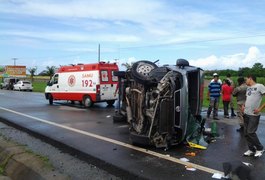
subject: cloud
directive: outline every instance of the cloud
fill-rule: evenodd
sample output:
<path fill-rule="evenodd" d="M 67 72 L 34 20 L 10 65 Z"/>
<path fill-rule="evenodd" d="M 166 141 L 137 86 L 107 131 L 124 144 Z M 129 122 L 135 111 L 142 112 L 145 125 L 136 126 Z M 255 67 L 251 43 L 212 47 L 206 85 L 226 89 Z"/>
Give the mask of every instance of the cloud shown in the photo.
<path fill-rule="evenodd" d="M 211 55 L 211 56 L 204 58 L 200 58 L 196 60 L 190 60 L 190 65 L 201 67 L 201 68 L 212 67 L 216 66 L 217 62 L 218 62 L 218 58 L 214 55 Z"/>
<path fill-rule="evenodd" d="M 59 41 L 78 42 L 86 42 L 90 41 L 99 42 L 103 41 L 106 42 L 136 42 L 140 41 L 139 37 L 133 36 L 134 35 L 130 35 L 116 34 L 118 35 L 112 34 L 106 34 L 98 36 L 89 35 L 84 33 L 72 32 L 41 32 L 21 31 L 2 31 L 4 30 L 0 31 L 0 34 L 8 36 L 15 36 L 27 38 L 34 38 L 47 40 L 52 41 Z"/>
<path fill-rule="evenodd" d="M 265 54 L 262 53 L 258 48 L 253 46 L 249 48 L 247 53 L 240 53 L 218 57 L 214 55 L 204 58 L 200 58 L 196 60 L 191 60 L 190 63 L 191 65 L 200 67 L 204 69 L 210 70 L 219 69 L 233 69 L 238 70 L 238 68 L 243 67 L 251 67 L 256 63 L 260 63 L 264 64 L 265 62 Z"/>
<path fill-rule="evenodd" d="M 251 47 L 251 49 L 250 47 L 246 56 L 243 60 L 242 63 L 246 65 L 247 67 L 250 66 L 251 66 L 257 62 L 262 61 L 263 61 L 264 64 L 265 60 L 264 53 L 263 55 L 257 47 Z"/>
<path fill-rule="evenodd" d="M 17 14 L 28 15 L 28 16 L 54 19 L 58 19 L 63 23 L 76 26 L 79 26 L 88 30 L 96 28 L 106 28 L 113 29 L 112 25 L 119 27 L 127 27 L 123 25 L 133 24 L 151 35 L 165 36 L 176 33 L 176 27 L 179 29 L 204 27 L 218 20 L 215 17 L 209 14 L 195 10 L 189 11 L 185 7 L 157 0 L 140 0 L 128 1 L 118 0 L 114 1 L 108 0 L 86 1 L 82 0 L 55 1 L 49 0 L 43 1 L 33 0 L 29 1 L 25 0 L 21 0 L 17 1 L 11 1 L 0 4 L 0 13 Z M 79 23 L 72 23 L 77 21 Z M 127 31 L 131 31 L 128 28 Z"/>

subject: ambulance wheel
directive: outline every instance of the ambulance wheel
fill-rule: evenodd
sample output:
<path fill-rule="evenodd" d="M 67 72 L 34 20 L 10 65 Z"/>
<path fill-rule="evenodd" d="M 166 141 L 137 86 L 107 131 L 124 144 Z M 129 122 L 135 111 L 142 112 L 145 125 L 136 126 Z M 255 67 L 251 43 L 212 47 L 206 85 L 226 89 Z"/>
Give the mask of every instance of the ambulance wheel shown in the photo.
<path fill-rule="evenodd" d="M 51 94 L 49 94 L 49 104 L 52 105 L 53 105 L 53 98 Z"/>
<path fill-rule="evenodd" d="M 84 96 L 83 100 L 83 104 L 85 108 L 88 108 L 92 106 L 93 105 L 93 101 L 91 100 L 90 96 Z"/>
<path fill-rule="evenodd" d="M 115 102 L 115 100 L 111 100 L 107 101 L 108 106 L 112 106 Z"/>

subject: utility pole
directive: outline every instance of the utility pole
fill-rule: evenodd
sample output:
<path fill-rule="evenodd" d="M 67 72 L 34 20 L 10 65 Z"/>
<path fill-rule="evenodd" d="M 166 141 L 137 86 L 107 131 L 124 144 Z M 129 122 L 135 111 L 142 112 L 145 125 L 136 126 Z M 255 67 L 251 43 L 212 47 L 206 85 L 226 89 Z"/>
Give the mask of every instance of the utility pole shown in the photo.
<path fill-rule="evenodd" d="M 16 66 L 16 62 L 18 58 L 12 58 L 12 59 L 14 62 L 14 66 Z"/>
<path fill-rule="evenodd" d="M 100 62 L 100 43 L 98 46 L 98 62 Z"/>

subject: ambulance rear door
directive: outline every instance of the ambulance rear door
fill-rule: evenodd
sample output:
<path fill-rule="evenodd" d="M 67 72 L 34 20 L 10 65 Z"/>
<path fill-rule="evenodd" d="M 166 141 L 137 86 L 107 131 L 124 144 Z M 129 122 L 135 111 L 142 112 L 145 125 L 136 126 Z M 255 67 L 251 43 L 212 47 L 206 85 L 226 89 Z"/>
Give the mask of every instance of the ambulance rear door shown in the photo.
<path fill-rule="evenodd" d="M 107 69 L 105 70 L 100 70 L 100 99 L 101 101 L 108 100 L 113 100 L 117 99 L 116 90 L 117 90 L 118 78 L 117 76 L 114 76 L 114 69 Z"/>

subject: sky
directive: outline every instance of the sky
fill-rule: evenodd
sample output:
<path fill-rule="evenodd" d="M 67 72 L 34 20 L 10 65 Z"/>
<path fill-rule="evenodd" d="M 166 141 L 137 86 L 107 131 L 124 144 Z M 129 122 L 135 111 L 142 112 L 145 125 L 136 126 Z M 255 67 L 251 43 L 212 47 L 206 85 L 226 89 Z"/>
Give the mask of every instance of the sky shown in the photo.
<path fill-rule="evenodd" d="M 238 69 L 244 67 L 251 67 L 256 63 L 262 63 L 265 67 L 265 1 L 259 0 L 224 0 L 220 1 L 212 0 L 100 0 L 94 1 L 90 0 L 0 0 L 0 65 L 25 65 L 29 68 L 37 67 L 37 72 L 45 70 L 47 66 L 57 66 L 81 63 L 94 63 L 99 61 L 98 48 L 100 43 L 100 61 L 117 62 L 122 70 L 121 64 L 134 62 L 140 60 L 146 60 L 155 61 L 159 59 L 158 65 L 169 64 L 175 64 L 177 59 L 182 58 L 187 59 L 191 65 L 200 67 L 205 70 Z"/>

